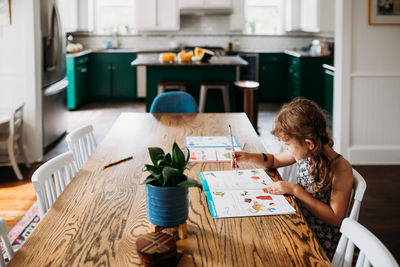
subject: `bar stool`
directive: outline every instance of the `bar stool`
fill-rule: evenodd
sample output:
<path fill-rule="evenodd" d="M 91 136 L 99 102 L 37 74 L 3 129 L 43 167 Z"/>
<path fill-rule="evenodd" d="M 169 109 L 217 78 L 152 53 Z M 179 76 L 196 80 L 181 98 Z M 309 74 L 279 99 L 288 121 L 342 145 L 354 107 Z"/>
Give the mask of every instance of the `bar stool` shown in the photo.
<path fill-rule="evenodd" d="M 229 84 L 228 82 L 220 81 L 203 81 L 201 84 L 200 90 L 199 111 L 201 113 L 203 113 L 205 108 L 207 93 L 208 90 L 211 89 L 221 90 L 222 92 L 224 107 L 224 111 L 226 112 L 230 112 L 229 90 Z"/>
<path fill-rule="evenodd" d="M 259 83 L 255 81 L 237 81 L 233 84 L 238 88 L 243 91 L 243 111 L 245 112 L 253 126 L 257 131 L 257 118 L 258 114 L 257 109 L 255 103 L 254 95 L 256 90 L 258 90 L 259 86 Z"/>
<path fill-rule="evenodd" d="M 159 81 L 158 84 L 158 96 L 166 91 L 172 91 L 174 90 L 186 92 L 186 81 L 174 80 L 166 80 L 162 81 Z"/>

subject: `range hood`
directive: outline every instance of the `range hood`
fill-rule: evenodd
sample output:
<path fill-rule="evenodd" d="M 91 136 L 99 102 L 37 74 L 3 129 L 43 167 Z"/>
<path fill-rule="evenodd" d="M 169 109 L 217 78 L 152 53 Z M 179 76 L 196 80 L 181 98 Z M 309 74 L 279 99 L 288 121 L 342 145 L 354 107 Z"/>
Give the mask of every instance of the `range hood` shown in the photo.
<path fill-rule="evenodd" d="M 232 14 L 232 9 L 231 7 L 227 8 L 228 7 L 214 8 L 216 7 L 211 8 L 195 7 L 197 8 L 190 7 L 186 7 L 188 8 L 181 8 L 180 10 L 180 14 L 183 15 L 217 15 L 215 14 L 222 15 L 228 15 Z"/>

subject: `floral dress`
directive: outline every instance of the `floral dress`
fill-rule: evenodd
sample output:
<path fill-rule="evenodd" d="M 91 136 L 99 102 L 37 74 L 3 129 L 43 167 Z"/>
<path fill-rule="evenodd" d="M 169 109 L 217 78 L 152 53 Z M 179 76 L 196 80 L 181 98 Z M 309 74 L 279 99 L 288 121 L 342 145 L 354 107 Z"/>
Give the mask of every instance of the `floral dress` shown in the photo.
<path fill-rule="evenodd" d="M 303 207 L 301 202 L 298 200 L 298 204 L 303 214 L 322 247 L 330 260 L 332 260 L 334 254 L 339 240 L 341 235 L 340 231 L 340 227 L 334 227 L 326 224 L 320 219 L 312 214 L 307 208 Z M 317 199 L 329 205 L 330 204 L 331 190 L 331 185 L 328 189 L 315 193 L 311 193 L 311 178 L 309 174 L 310 162 L 306 159 L 297 161 L 298 168 L 297 169 L 297 184 Z M 339 154 L 334 160 L 336 160 L 340 156 Z"/>

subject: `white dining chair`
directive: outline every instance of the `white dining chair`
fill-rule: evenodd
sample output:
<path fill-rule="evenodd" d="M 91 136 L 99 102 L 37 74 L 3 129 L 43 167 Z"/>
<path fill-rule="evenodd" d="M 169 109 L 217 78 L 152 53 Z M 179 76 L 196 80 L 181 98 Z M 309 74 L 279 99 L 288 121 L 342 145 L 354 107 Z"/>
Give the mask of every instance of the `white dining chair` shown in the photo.
<path fill-rule="evenodd" d="M 61 193 L 70 182 L 77 172 L 76 164 L 72 152 L 66 152 L 48 161 L 42 165 L 36 170 L 32 176 L 32 182 L 37 196 L 37 200 L 39 209 L 39 215 L 41 219 L 42 219 L 47 211 L 52 205 Z"/>
<path fill-rule="evenodd" d="M 76 160 L 77 166 L 79 170 L 81 167 L 96 147 L 96 142 L 93 133 L 93 129 L 92 125 L 87 125 L 74 130 L 66 136 L 66 140 L 68 145 L 69 150 L 72 152 Z"/>
<path fill-rule="evenodd" d="M 6 146 L 8 154 L 9 162 L 1 163 L 0 166 L 7 166 L 11 165 L 16 175 L 19 180 L 23 180 L 23 176 L 18 166 L 18 158 L 21 157 L 21 158 L 29 169 L 30 165 L 25 154 L 22 137 L 23 125 L 23 113 L 24 103 L 23 103 L 17 107 L 17 108 L 5 111 L 8 114 L 9 118 L 8 120 L 0 125 L 0 146 Z"/>
<path fill-rule="evenodd" d="M 394 267 L 399 266 L 391 253 L 378 238 L 358 222 L 350 218 L 345 218 L 342 223 L 340 230 L 342 234 L 332 261 L 332 267 L 352 267 L 354 247 L 358 247 L 360 250 L 357 260 L 356 267 L 367 266 L 377 266 Z"/>
<path fill-rule="evenodd" d="M 354 169 L 352 169 L 353 173 L 353 178 L 352 193 L 347 213 L 346 212 L 346 217 L 348 217 L 357 221 L 358 221 L 361 204 L 367 185 L 366 182 L 362 176 Z"/>
<path fill-rule="evenodd" d="M 1 216 L 0 219 L 0 239 L 2 240 L 3 244 L 3 245 L 8 256 L 8 259 L 11 259 L 12 256 L 13 258 L 14 252 L 11 245 L 7 235 L 7 226 L 5 221 Z M 5 265 L 5 261 L 2 252 L 0 248 L 0 267 L 4 267 Z"/>

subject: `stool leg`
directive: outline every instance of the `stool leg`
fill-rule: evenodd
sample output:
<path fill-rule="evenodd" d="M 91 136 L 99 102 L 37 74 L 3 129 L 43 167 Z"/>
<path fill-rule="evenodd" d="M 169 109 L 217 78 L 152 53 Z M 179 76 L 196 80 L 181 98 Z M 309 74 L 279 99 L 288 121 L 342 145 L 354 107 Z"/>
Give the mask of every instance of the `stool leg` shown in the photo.
<path fill-rule="evenodd" d="M 200 113 L 204 113 L 205 105 L 207 94 L 207 89 L 206 87 L 202 85 L 200 91 L 199 109 L 199 111 Z"/>
<path fill-rule="evenodd" d="M 223 96 L 224 108 L 225 112 L 230 112 L 230 107 L 229 94 L 228 90 L 229 92 L 229 86 L 223 86 L 222 90 Z"/>
<path fill-rule="evenodd" d="M 30 168 L 30 164 L 28 160 L 27 159 L 25 151 L 22 140 L 22 137 L 20 137 L 17 142 L 19 151 L 21 151 L 22 157 L 25 163 L 25 166 L 29 168 Z"/>
<path fill-rule="evenodd" d="M 185 223 L 178 226 L 178 235 L 180 239 L 186 239 L 187 237 L 187 224 L 185 221 Z"/>
<path fill-rule="evenodd" d="M 163 93 L 164 93 L 164 87 L 162 85 L 158 85 L 158 93 L 157 94 L 159 95 Z"/>

